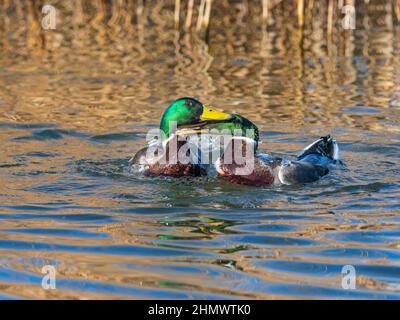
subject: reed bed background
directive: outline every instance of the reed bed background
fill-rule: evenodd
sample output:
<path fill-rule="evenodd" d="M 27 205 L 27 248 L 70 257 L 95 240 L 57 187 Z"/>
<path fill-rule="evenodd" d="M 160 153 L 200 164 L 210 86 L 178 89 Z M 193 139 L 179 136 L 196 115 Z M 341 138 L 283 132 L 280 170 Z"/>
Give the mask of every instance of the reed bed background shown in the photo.
<path fill-rule="evenodd" d="M 324 33 L 328 41 L 332 34 L 346 32 L 342 25 L 343 14 L 342 10 L 343 6 L 350 5 L 355 7 L 357 28 L 368 27 L 366 21 L 374 17 L 384 22 L 388 28 L 392 28 L 394 23 L 400 23 L 400 0 L 379 1 L 373 0 L 324 0 L 320 1 L 310 0 L 295 0 L 291 1 L 275 0 L 156 0 L 149 1 L 143 0 L 75 0 L 66 1 L 46 0 L 0 0 L 0 30 L 1 34 L 0 43 L 3 47 L 22 34 L 26 34 L 27 46 L 35 46 L 46 47 L 46 42 L 51 36 L 49 30 L 41 29 L 42 7 L 47 4 L 53 5 L 57 10 L 57 27 L 53 34 L 67 26 L 82 30 L 90 28 L 109 28 L 111 33 L 115 35 L 137 32 L 141 40 L 145 37 L 146 31 L 153 28 L 157 29 L 161 34 L 169 30 L 173 30 L 181 35 L 187 34 L 196 35 L 208 43 L 210 38 L 217 38 L 222 28 L 228 28 L 233 25 L 243 25 L 249 28 L 252 32 L 259 31 L 267 35 L 269 30 L 299 29 L 299 44 L 302 45 L 304 36 L 310 36 L 312 31 Z"/>
<path fill-rule="evenodd" d="M 334 127 L 343 123 L 362 125 L 368 130 L 398 130 L 396 124 L 389 128 L 344 115 L 339 110 L 341 106 L 362 104 L 388 107 L 399 99 L 400 71 L 394 66 L 399 65 L 400 1 L 323 1 L 305 0 L 291 1 L 269 0 L 157 0 L 152 1 L 58 0 L 0 0 L 0 64 L 15 71 L 14 78 L 26 70 L 37 73 L 37 79 L 27 86 L 27 77 L 13 79 L 26 87 L 10 89 L 8 72 L 0 81 L 0 95 L 12 107 L 4 113 L 7 120 L 24 121 L 26 110 L 22 107 L 25 103 L 34 106 L 31 116 L 72 125 L 88 127 L 92 130 L 110 130 L 118 124 L 110 119 L 121 118 L 128 122 L 149 123 L 149 119 L 157 119 L 163 106 L 176 96 L 191 95 L 233 110 L 236 105 L 247 105 L 242 112 L 262 123 L 268 117 L 276 120 L 271 112 L 277 105 L 277 95 L 287 97 L 286 107 L 290 117 L 279 119 L 279 123 L 313 121 Z M 57 9 L 55 30 L 46 30 L 41 27 L 42 7 L 49 3 Z M 356 11 L 356 29 L 344 29 L 342 7 L 353 3 Z M 79 121 L 67 112 L 72 109 L 80 113 L 87 122 Z M 132 116 L 132 104 L 141 111 Z M 59 114 L 53 111 L 66 109 Z"/>

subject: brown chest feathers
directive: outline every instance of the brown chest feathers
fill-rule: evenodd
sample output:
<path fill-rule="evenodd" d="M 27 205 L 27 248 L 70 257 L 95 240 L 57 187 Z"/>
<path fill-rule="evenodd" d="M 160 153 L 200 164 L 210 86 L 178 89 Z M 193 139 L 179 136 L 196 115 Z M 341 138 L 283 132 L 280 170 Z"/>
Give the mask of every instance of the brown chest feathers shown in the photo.
<path fill-rule="evenodd" d="M 133 157 L 131 164 L 146 164 L 148 169 L 143 173 L 148 176 L 171 176 L 175 177 L 184 176 L 202 176 L 206 175 L 206 170 L 198 164 L 194 163 L 181 163 L 179 154 L 184 152 L 187 160 L 190 156 L 190 148 L 188 148 L 186 141 L 179 141 L 178 137 L 176 136 L 169 140 L 163 150 L 158 150 L 156 154 L 158 158 L 157 162 L 147 161 L 146 157 L 147 147 L 141 150 Z"/>

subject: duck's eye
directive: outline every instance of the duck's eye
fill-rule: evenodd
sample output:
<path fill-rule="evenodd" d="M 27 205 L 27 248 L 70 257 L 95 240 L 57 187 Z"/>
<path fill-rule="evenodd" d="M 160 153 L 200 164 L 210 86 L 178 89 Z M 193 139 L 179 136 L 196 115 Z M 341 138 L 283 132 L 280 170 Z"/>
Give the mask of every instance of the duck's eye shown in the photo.
<path fill-rule="evenodd" d="M 192 107 L 193 103 L 191 101 L 187 100 L 186 102 L 185 100 L 184 106 L 187 107 Z"/>

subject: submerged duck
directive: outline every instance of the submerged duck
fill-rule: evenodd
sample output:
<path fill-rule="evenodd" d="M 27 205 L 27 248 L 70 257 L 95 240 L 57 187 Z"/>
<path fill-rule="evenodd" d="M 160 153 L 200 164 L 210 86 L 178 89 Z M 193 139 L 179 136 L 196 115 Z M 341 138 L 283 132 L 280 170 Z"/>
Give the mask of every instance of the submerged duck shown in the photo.
<path fill-rule="evenodd" d="M 328 174 L 330 165 L 339 162 L 339 150 L 337 142 L 328 135 L 317 140 L 305 148 L 301 154 L 294 160 L 289 160 L 256 153 L 253 140 L 240 137 L 233 137 L 226 147 L 222 156 L 216 161 L 215 166 L 219 176 L 222 177 L 232 183 L 250 185 L 265 186 L 275 184 L 295 184 L 313 182 Z"/>
<path fill-rule="evenodd" d="M 206 170 L 200 159 L 200 152 L 191 147 L 186 137 L 195 134 L 209 133 L 212 129 L 217 132 L 221 132 L 244 136 L 249 132 L 253 133 L 251 138 L 257 146 L 258 145 L 259 137 L 258 127 L 249 120 L 239 115 L 226 113 L 214 110 L 203 104 L 194 98 L 184 97 L 173 102 L 165 111 L 160 122 L 160 130 L 164 139 L 151 142 L 150 145 L 138 151 L 130 161 L 130 165 L 143 165 L 145 168 L 143 172 L 147 175 L 176 176 L 200 176 L 206 174 Z M 181 151 L 186 157 L 192 159 L 187 163 L 183 163 L 178 156 Z"/>

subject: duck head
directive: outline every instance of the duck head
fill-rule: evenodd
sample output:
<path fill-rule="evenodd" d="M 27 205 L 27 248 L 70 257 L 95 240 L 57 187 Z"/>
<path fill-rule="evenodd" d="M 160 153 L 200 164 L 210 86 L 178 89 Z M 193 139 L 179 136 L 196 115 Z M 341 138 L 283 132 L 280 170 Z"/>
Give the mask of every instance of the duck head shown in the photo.
<path fill-rule="evenodd" d="M 206 133 L 213 129 L 220 131 L 229 132 L 233 135 L 238 133 L 238 130 L 242 130 L 240 135 L 246 135 L 246 130 L 252 130 L 254 133 L 254 139 L 257 143 L 259 138 L 257 126 L 247 119 L 239 115 L 222 112 L 213 109 L 203 104 L 199 101 L 193 98 L 187 97 L 183 97 L 173 102 L 165 111 L 161 119 L 160 128 L 167 138 L 173 133 L 184 135 Z M 173 126 L 175 122 L 177 131 L 173 132 Z"/>

